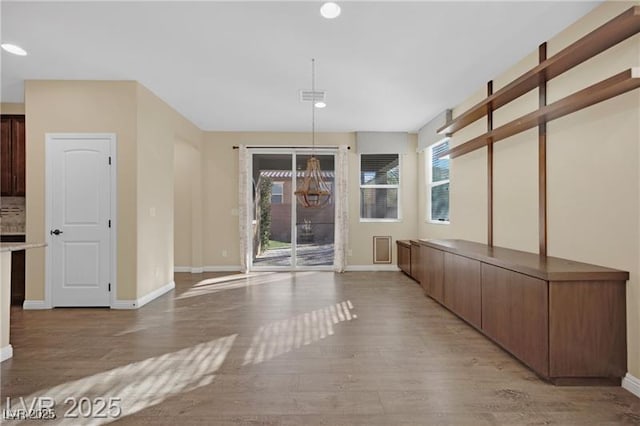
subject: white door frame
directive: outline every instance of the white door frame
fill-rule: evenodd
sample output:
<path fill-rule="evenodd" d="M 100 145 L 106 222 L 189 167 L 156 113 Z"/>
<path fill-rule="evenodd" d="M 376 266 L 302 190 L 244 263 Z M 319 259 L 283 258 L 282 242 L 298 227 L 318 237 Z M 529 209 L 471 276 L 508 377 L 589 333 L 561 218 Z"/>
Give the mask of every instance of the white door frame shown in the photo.
<path fill-rule="evenodd" d="M 291 266 L 255 266 L 253 262 L 253 238 L 249 238 L 250 244 L 248 248 L 251 252 L 248 265 L 248 271 L 270 272 L 271 271 L 334 271 L 335 257 L 334 252 L 334 261 L 331 265 L 311 266 L 302 266 L 297 265 L 297 231 L 296 227 L 297 215 L 297 198 L 292 194 L 291 219 L 291 237 L 292 241 L 291 245 L 292 249 L 291 262 Z M 288 149 L 284 148 L 264 147 L 266 148 L 250 148 L 248 165 L 249 169 L 249 173 L 252 173 L 254 155 L 259 154 L 290 154 L 292 157 L 292 188 L 295 189 L 296 177 L 297 176 L 296 163 L 297 155 L 311 155 L 315 151 L 309 147 L 292 148 Z M 330 148 L 316 147 L 315 153 L 319 155 L 333 155 L 334 159 L 334 165 L 338 150 L 335 148 Z M 252 195 L 253 189 L 252 187 L 253 179 L 247 179 L 248 188 L 247 193 L 248 195 L 247 206 L 251 206 L 252 213 L 254 201 Z M 337 212 L 334 207 L 334 224 L 336 221 Z M 334 184 L 334 197 L 338 186 Z"/>
<path fill-rule="evenodd" d="M 111 289 L 109 296 L 110 305 L 112 309 L 117 300 L 117 183 L 117 138 L 115 133 L 45 133 L 45 228 L 44 233 L 46 243 L 51 247 L 52 237 L 49 233 L 51 226 L 52 203 L 53 199 L 52 192 L 53 171 L 51 150 L 50 146 L 60 140 L 71 140 L 75 139 L 88 140 L 109 140 L 110 170 L 110 208 L 111 226 L 109 230 L 110 242 L 110 265 L 109 270 Z M 45 298 L 44 303 L 47 308 L 52 308 L 52 285 L 51 281 L 52 273 L 52 262 L 49 250 L 45 250 Z"/>

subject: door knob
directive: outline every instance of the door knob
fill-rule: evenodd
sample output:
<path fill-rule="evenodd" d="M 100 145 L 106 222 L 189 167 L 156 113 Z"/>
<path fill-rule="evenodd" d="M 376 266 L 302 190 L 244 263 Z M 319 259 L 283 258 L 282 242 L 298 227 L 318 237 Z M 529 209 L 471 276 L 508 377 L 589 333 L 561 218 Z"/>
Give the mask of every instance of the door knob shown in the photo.
<path fill-rule="evenodd" d="M 52 235 L 59 235 L 63 233 L 64 232 L 58 229 L 54 229 L 56 230 L 51 230 L 50 233 Z"/>

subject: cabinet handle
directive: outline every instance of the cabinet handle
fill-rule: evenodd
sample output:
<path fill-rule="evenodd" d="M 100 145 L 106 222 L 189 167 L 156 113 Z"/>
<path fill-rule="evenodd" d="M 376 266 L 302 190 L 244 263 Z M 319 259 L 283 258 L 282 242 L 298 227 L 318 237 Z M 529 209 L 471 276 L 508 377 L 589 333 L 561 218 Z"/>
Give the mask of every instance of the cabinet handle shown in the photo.
<path fill-rule="evenodd" d="M 14 183 L 13 187 L 13 191 L 14 193 L 17 192 L 17 182 L 18 178 L 17 175 L 14 175 L 13 178 Z"/>

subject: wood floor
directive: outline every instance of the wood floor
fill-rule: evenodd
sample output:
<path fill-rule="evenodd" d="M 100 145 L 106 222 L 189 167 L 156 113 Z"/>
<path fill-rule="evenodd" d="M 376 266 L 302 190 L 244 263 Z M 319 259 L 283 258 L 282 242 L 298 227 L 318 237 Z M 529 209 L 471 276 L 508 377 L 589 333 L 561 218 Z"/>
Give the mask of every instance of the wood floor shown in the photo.
<path fill-rule="evenodd" d="M 58 309 L 47 311 L 12 310 L 11 335 L 15 358 L 1 364 L 1 393 L 4 398 L 47 396 L 56 398 L 58 418 L 65 412 L 65 397 L 120 397 L 123 414 L 116 423 L 136 425 L 229 425 L 248 424 L 287 425 L 470 425 L 525 424 L 596 425 L 640 424 L 640 400 L 619 387 L 555 387 L 539 380 L 533 373 L 449 312 L 424 296 L 418 285 L 400 273 L 352 273 L 302 272 L 298 273 L 263 273 L 248 277 L 231 274 L 176 274 L 177 289 L 137 311 L 115 311 L 104 309 Z M 114 419 L 94 419 L 67 424 L 101 424 Z"/>

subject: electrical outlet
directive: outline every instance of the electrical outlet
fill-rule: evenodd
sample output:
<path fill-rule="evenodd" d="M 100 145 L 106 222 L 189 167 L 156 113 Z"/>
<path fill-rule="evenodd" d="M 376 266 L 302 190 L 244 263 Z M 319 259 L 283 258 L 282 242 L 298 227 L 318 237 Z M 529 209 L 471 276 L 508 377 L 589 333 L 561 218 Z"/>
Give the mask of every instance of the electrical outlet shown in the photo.
<path fill-rule="evenodd" d="M 149 211 L 151 217 L 155 217 L 156 215 L 156 209 L 155 207 L 151 207 Z"/>
<path fill-rule="evenodd" d="M 227 250 L 222 250 L 222 257 L 225 257 L 226 258 L 228 254 Z"/>
<path fill-rule="evenodd" d="M 353 254 L 351 249 L 348 249 L 347 253 L 350 258 Z"/>

